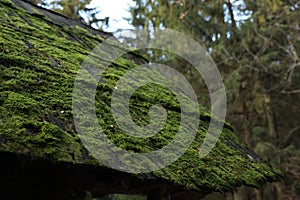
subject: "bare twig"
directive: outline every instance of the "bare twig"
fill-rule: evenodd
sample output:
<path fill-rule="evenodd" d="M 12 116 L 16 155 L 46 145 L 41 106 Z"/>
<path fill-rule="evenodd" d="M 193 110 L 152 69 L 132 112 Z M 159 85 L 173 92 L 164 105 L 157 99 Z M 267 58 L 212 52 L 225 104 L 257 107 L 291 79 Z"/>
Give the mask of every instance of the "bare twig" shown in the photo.
<path fill-rule="evenodd" d="M 300 93 L 300 89 L 298 89 L 296 90 L 287 91 L 285 90 L 281 91 L 281 93 L 288 94 L 293 94 Z"/>

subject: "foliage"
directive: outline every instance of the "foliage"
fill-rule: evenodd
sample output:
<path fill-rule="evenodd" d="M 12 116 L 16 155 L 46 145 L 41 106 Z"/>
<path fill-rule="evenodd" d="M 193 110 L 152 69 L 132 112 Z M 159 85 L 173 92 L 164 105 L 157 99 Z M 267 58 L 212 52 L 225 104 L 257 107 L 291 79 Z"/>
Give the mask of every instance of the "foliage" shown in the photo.
<path fill-rule="evenodd" d="M 299 113 L 300 107 L 299 103 L 300 93 L 299 87 L 300 83 L 299 56 L 300 36 L 299 20 L 300 15 L 299 8 L 299 2 L 294 0 L 290 1 L 276 0 L 234 1 L 178 0 L 174 1 L 164 0 L 153 0 L 149 1 L 139 0 L 134 0 L 135 4 L 131 9 L 133 25 L 147 28 L 152 26 L 171 28 L 185 33 L 195 39 L 201 44 L 206 47 L 217 64 L 224 78 L 228 99 L 228 119 L 240 136 L 246 142 L 268 161 L 286 171 L 285 180 L 272 186 L 275 192 L 269 192 L 270 197 L 268 197 L 268 186 L 263 197 L 265 199 L 279 198 L 289 199 L 300 197 L 300 178 L 299 159 L 295 158 L 300 156 L 299 139 L 296 135 L 300 133 Z M 184 74 L 193 86 L 201 95 L 199 99 L 203 105 L 209 106 L 209 96 L 205 95 L 205 84 L 186 62 L 173 55 L 163 52 L 168 59 L 163 60 L 164 64 L 171 66 Z M 162 54 L 161 52 L 148 54 L 144 51 L 152 62 L 163 62 L 159 59 Z M 262 199 L 263 191 L 256 191 L 255 195 L 257 199 Z M 249 197 L 252 193 L 247 193 Z"/>

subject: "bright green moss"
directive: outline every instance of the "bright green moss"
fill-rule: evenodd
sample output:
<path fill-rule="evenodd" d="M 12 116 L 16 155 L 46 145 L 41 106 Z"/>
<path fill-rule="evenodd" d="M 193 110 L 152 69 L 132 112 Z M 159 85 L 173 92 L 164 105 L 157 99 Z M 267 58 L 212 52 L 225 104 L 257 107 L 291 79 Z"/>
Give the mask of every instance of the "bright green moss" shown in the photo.
<path fill-rule="evenodd" d="M 85 29 L 77 25 L 76 24 L 75 29 L 80 33 L 90 35 L 89 31 L 88 31 Z"/>
<path fill-rule="evenodd" d="M 30 115 L 33 114 L 39 110 L 40 110 L 38 102 L 37 102 L 33 99 L 27 97 L 17 93 L 12 92 L 10 93 L 9 93 L 7 97 L 4 101 L 4 102 L 3 106 L 9 108 L 10 108 L 13 113 L 21 113 Z"/>

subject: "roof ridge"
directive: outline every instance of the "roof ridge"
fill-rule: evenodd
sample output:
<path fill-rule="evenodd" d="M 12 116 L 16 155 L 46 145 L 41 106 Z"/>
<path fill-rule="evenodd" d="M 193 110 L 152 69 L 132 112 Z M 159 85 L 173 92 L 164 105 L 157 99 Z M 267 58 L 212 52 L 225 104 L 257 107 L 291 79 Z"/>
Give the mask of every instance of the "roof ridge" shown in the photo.
<path fill-rule="evenodd" d="M 107 32 L 99 29 L 95 29 L 95 28 L 86 24 L 81 21 L 76 20 L 57 12 L 50 9 L 45 8 L 41 6 L 37 5 L 33 3 L 29 0 L 11 0 L 15 5 L 22 8 L 29 13 L 34 15 L 45 16 L 51 19 L 53 23 L 57 23 L 61 25 L 68 26 L 72 25 L 76 26 L 77 25 L 85 29 L 94 34 L 99 34 L 104 37 L 113 36 L 112 32 Z M 38 13 L 34 12 L 32 8 L 36 9 L 37 10 L 42 13 Z"/>

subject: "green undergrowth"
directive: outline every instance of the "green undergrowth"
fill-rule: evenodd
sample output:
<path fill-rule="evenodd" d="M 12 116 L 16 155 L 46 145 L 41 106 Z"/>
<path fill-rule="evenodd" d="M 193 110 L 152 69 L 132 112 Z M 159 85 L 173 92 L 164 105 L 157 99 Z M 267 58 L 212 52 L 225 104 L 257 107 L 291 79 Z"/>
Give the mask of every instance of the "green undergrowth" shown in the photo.
<path fill-rule="evenodd" d="M 0 0 L 0 11 L 2 15 L 0 19 L 0 141 L 0 151 L 6 151 L 26 154 L 56 161 L 67 161 L 75 163 L 90 163 L 101 166 L 89 155 L 75 129 L 72 112 L 72 95 L 75 78 L 78 70 L 93 48 L 100 44 L 104 39 L 80 27 L 64 27 L 50 23 L 47 19 L 28 13 L 20 8 L 16 8 L 9 0 Z M 242 184 L 258 187 L 269 181 L 277 180 L 280 173 L 258 158 L 240 142 L 227 123 L 219 140 L 209 155 L 204 158 L 199 159 L 199 152 L 205 137 L 211 115 L 200 106 L 200 115 L 199 126 L 195 139 L 184 155 L 169 166 L 161 170 L 153 172 L 153 175 L 183 186 L 188 189 L 220 191 L 229 191 Z M 108 138 L 116 145 L 124 150 L 142 153 L 150 152 L 161 148 L 170 143 L 178 131 L 180 124 L 180 104 L 175 95 L 165 87 L 158 84 L 147 84 L 137 89 L 131 97 L 129 104 L 131 118 L 138 126 L 146 126 L 151 123 L 150 108 L 156 104 L 163 105 L 167 114 L 166 121 L 159 133 L 148 138 L 140 138 L 129 136 L 120 129 L 116 123 L 110 105 L 113 91 L 118 81 L 123 76 L 132 68 L 141 60 L 139 56 L 130 55 L 134 59 L 122 58 L 115 61 L 103 74 L 104 81 L 98 84 L 95 105 L 100 124 Z M 108 61 L 104 59 L 97 61 L 100 66 L 106 65 Z M 194 111 L 188 106 L 188 113 L 192 115 Z M 190 130 L 188 126 L 184 128 L 186 132 Z M 134 78 L 131 84 L 135 84 Z M 185 102 L 189 101 L 186 97 Z M 114 48 L 118 48 L 117 44 Z M 119 92 L 123 92 L 120 88 Z"/>

